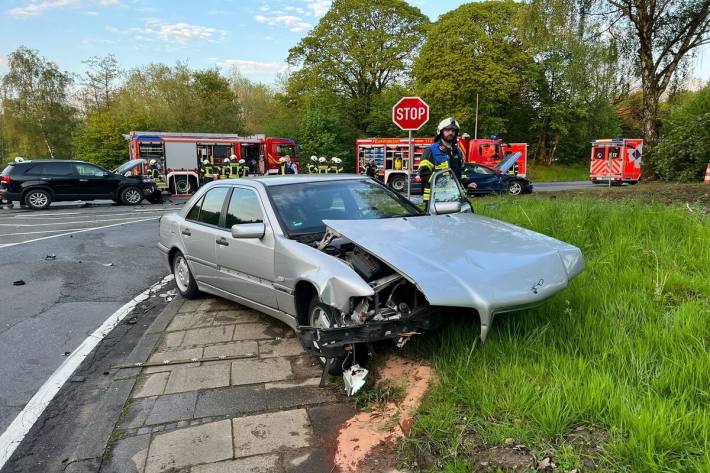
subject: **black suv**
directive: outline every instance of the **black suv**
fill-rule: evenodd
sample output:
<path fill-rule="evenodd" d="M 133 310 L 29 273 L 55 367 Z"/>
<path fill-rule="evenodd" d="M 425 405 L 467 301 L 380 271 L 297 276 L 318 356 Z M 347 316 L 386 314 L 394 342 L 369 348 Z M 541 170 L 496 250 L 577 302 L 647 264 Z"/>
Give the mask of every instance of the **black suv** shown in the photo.
<path fill-rule="evenodd" d="M 34 160 L 9 164 L 0 175 L 0 198 L 10 202 L 17 201 L 33 209 L 39 210 L 47 208 L 53 201 L 64 201 L 106 199 L 111 199 L 120 204 L 137 205 L 146 197 L 153 201 L 161 194 L 152 180 L 139 176 L 135 177 L 116 174 L 93 164 L 74 160 Z"/>

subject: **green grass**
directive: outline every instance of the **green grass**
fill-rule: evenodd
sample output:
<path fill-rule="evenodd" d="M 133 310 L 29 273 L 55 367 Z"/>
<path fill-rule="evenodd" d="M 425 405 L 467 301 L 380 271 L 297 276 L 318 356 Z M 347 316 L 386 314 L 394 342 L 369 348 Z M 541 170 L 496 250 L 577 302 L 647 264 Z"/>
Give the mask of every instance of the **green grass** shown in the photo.
<path fill-rule="evenodd" d="M 589 180 L 589 165 L 573 164 L 568 165 L 556 164 L 548 166 L 541 164 L 529 163 L 527 174 L 527 178 L 534 182 L 552 182 Z"/>
<path fill-rule="evenodd" d="M 588 197 L 552 200 L 544 197 L 517 199 L 502 197 L 474 204 L 479 213 L 536 230 L 581 247 L 588 267 L 568 288 L 538 308 L 497 316 L 485 344 L 475 343 L 480 329 L 470 320 L 457 320 L 436 333 L 414 338 L 408 349 L 433 362 L 441 378 L 424 401 L 410 441 L 434 454 L 444 466 L 443 471 L 471 471 L 466 445 L 473 432 L 483 440 L 485 447 L 501 445 L 507 437 L 552 455 L 562 472 L 580 467 L 582 453 L 564 438 L 579 425 L 592 426 L 609 434 L 601 461 L 601 471 L 650 472 L 710 472 L 710 218 L 679 205 L 646 204 L 632 200 L 616 203 Z"/>

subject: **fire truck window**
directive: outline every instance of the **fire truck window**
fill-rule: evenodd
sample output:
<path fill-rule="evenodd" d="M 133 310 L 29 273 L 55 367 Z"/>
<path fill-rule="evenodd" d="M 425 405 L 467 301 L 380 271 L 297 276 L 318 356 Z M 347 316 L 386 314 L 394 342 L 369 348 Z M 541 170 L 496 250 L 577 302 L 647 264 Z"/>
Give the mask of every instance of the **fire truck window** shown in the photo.
<path fill-rule="evenodd" d="M 215 226 L 219 224 L 220 215 L 227 193 L 229 189 L 226 187 L 218 187 L 208 191 L 204 198 L 197 221 L 206 224 Z"/>
<path fill-rule="evenodd" d="M 77 163 L 73 165 L 77 174 L 80 176 L 96 177 L 100 177 L 104 175 L 104 170 L 95 166 L 83 163 Z"/>
<path fill-rule="evenodd" d="M 225 220 L 225 227 L 230 228 L 235 224 L 258 223 L 263 223 L 263 218 L 262 209 L 258 195 L 254 191 L 242 188 L 235 188 L 232 193 Z"/>
<path fill-rule="evenodd" d="M 276 153 L 280 156 L 284 156 L 288 155 L 292 157 L 296 156 L 295 155 L 295 147 L 292 145 L 276 145 Z"/>
<path fill-rule="evenodd" d="M 605 158 L 604 153 L 604 148 L 602 147 L 596 147 L 598 148 L 594 148 L 594 158 L 597 159 L 603 159 Z"/>
<path fill-rule="evenodd" d="M 230 157 L 232 153 L 232 145 L 213 145 L 213 159 L 216 159 L 218 163 L 222 163 L 224 159 Z"/>
<path fill-rule="evenodd" d="M 618 147 L 611 147 L 610 149 L 609 147 L 608 155 L 607 159 L 618 159 L 620 155 L 620 151 Z"/>

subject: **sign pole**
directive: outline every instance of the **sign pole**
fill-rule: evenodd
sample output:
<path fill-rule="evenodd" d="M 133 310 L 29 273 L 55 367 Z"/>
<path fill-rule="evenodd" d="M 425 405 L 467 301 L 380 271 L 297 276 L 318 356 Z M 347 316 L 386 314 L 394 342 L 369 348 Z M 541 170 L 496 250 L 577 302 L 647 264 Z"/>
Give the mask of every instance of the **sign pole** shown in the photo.
<path fill-rule="evenodd" d="M 414 157 L 413 156 L 413 131 L 409 130 L 408 152 L 407 171 L 407 199 L 410 200 L 411 198 L 411 182 L 413 166 Z"/>

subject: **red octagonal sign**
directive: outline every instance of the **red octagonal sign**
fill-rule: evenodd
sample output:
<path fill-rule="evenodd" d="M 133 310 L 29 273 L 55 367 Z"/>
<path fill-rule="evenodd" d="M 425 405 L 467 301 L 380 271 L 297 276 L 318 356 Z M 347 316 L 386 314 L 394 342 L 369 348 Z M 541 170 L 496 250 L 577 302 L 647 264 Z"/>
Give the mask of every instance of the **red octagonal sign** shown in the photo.
<path fill-rule="evenodd" d="M 429 107 L 420 97 L 403 97 L 393 106 L 392 110 L 393 122 L 403 130 L 419 130 L 429 119 Z"/>

